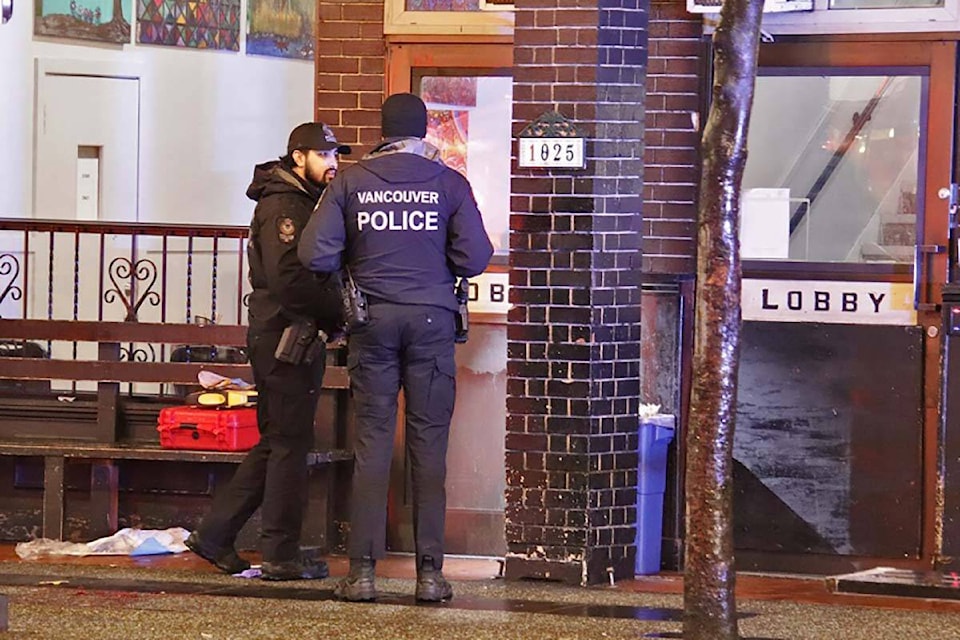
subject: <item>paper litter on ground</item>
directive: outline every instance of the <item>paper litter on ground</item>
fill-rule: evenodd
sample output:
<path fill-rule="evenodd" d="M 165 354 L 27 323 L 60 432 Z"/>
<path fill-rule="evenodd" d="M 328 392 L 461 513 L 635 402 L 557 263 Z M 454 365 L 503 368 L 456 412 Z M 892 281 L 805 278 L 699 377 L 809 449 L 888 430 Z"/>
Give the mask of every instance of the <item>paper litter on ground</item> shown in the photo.
<path fill-rule="evenodd" d="M 41 538 L 17 544 L 14 550 L 21 559 L 30 559 L 43 556 L 54 555 L 84 556 L 91 555 L 127 555 L 136 556 L 178 553 L 188 550 L 183 542 L 190 533 L 185 528 L 174 527 L 163 530 L 152 530 L 128 528 L 121 529 L 112 535 L 84 543 L 77 543 Z"/>

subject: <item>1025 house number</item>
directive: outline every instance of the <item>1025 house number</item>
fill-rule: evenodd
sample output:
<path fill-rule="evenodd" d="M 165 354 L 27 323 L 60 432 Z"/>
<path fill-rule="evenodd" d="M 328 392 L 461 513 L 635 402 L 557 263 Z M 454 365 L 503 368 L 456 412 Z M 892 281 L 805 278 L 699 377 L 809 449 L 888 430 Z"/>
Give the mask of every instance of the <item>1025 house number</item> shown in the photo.
<path fill-rule="evenodd" d="M 585 168 L 584 138 L 540 138 L 524 137 L 519 139 L 518 161 L 521 168 Z"/>

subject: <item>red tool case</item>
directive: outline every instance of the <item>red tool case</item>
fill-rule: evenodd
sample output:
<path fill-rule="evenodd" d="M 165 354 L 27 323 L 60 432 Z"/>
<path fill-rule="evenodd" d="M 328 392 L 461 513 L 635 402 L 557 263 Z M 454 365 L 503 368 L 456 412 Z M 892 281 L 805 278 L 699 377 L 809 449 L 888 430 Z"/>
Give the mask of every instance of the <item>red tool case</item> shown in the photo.
<path fill-rule="evenodd" d="M 160 434 L 160 443 L 162 448 L 179 449 L 237 451 L 249 450 L 259 442 L 256 408 L 213 409 L 190 406 L 176 406 L 162 409 L 159 414 L 157 430 Z"/>

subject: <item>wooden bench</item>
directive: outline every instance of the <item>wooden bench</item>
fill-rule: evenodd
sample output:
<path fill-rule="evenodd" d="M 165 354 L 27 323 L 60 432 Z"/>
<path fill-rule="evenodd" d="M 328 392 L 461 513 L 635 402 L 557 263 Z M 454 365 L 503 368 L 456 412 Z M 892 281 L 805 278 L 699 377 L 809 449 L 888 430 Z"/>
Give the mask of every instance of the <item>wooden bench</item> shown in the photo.
<path fill-rule="evenodd" d="M 118 526 L 118 469 L 114 461 L 132 460 L 180 463 L 240 463 L 246 453 L 164 449 L 159 446 L 155 418 L 161 407 L 179 403 L 175 397 L 144 398 L 121 390 L 126 383 L 197 384 L 197 373 L 207 369 L 225 376 L 253 380 L 249 365 L 211 363 L 143 362 L 122 359 L 123 345 L 146 344 L 213 345 L 221 348 L 246 344 L 246 327 L 235 326 L 44 320 L 0 320 L 0 341 L 57 341 L 97 343 L 97 360 L 0 357 L 0 378 L 24 381 L 95 381 L 96 393 L 52 392 L 45 396 L 24 397 L 0 391 L 0 456 L 43 459 L 42 536 L 55 539 L 65 538 L 66 465 L 70 461 L 90 462 L 90 511 L 106 515 L 90 532 L 91 537 L 112 533 Z M 340 355 L 336 350 L 328 352 L 328 363 L 323 387 L 335 396 L 329 418 L 342 421 L 349 383 L 346 368 L 335 363 Z M 323 467 L 335 462 L 352 460 L 352 454 L 344 445 L 344 427 L 338 423 L 307 458 L 311 467 Z M 329 511 L 329 495 L 310 497 L 314 506 Z M 324 484 L 327 495 L 333 490 L 333 474 L 328 474 Z M 329 528 L 327 513 L 313 519 Z M 318 538 L 326 541 L 328 531 Z"/>

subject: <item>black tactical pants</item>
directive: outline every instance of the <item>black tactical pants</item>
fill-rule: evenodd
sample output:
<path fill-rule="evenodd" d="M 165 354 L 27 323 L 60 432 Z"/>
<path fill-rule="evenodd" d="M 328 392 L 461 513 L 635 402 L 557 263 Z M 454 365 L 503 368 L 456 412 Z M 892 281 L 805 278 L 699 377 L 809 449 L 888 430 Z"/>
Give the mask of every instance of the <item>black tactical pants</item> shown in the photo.
<path fill-rule="evenodd" d="M 307 493 L 308 478 L 307 455 L 313 445 L 314 418 L 325 365 L 322 352 L 311 365 L 294 365 L 278 362 L 274 356 L 281 332 L 249 330 L 248 349 L 258 396 L 257 414 L 261 440 L 246 456 L 228 485 L 217 491 L 211 511 L 203 520 L 199 528 L 201 538 L 213 545 L 232 546 L 240 529 L 262 504 L 261 550 L 264 561 L 279 562 L 297 559 Z"/>
<path fill-rule="evenodd" d="M 403 387 L 405 400 L 405 429 L 407 453 L 411 464 L 413 491 L 413 521 L 418 567 L 423 556 L 432 556 L 438 569 L 442 562 L 444 547 L 446 458 L 449 430 L 455 400 L 454 313 L 446 309 L 429 306 L 376 303 L 370 305 L 370 324 L 350 334 L 348 363 L 356 418 L 355 462 L 352 488 L 349 554 L 352 558 L 370 557 L 376 559 L 385 555 L 387 493 L 397 417 L 398 392 Z"/>

